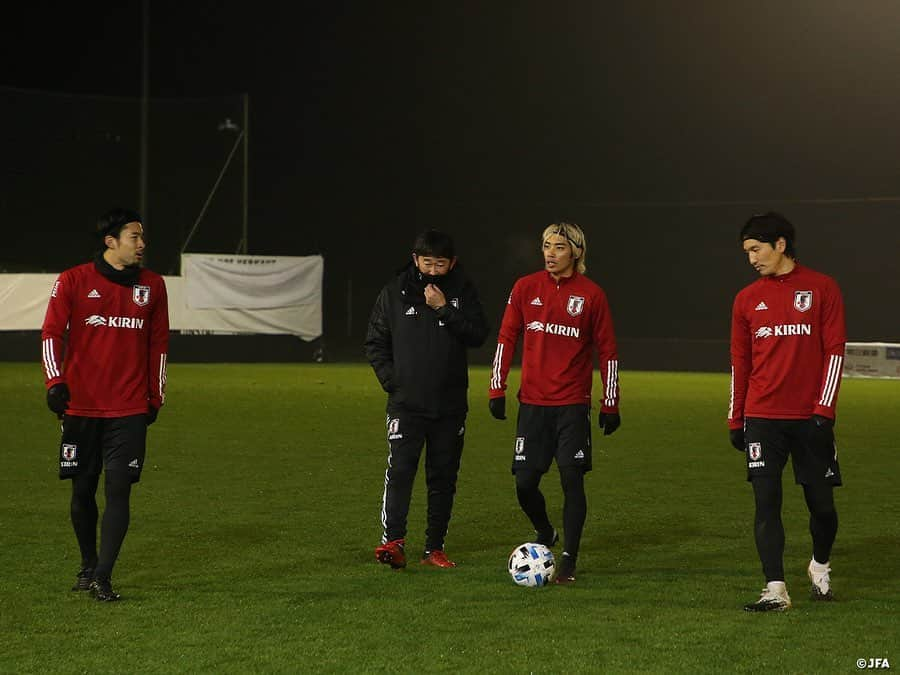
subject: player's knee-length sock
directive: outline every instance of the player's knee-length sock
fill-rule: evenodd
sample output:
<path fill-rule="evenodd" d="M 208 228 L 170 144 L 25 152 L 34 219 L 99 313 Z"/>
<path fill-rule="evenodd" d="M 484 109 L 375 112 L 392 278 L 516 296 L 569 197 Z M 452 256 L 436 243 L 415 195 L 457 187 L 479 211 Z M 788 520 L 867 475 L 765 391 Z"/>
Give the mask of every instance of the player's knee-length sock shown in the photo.
<path fill-rule="evenodd" d="M 562 488 L 564 495 L 564 508 L 563 512 L 564 528 L 564 552 L 568 553 L 574 563 L 580 547 L 580 542 L 586 518 L 587 509 L 586 496 L 584 488 L 584 471 L 579 467 L 566 467 L 560 469 L 560 476 Z"/>
<path fill-rule="evenodd" d="M 109 579 L 116 560 L 128 529 L 130 518 L 130 501 L 131 481 L 129 475 L 112 472 L 107 472 L 105 484 L 106 503 L 101 528 L 101 543 L 99 557 L 95 572 L 95 578 Z"/>
<path fill-rule="evenodd" d="M 755 511 L 755 540 L 766 581 L 784 581 L 783 552 L 784 552 L 785 536 L 781 515 L 782 501 L 782 486 L 780 476 L 759 476 L 752 479 L 756 506 Z"/>
<path fill-rule="evenodd" d="M 552 529 L 546 509 L 545 498 L 538 488 L 542 474 L 537 471 L 526 469 L 518 469 L 515 474 L 516 482 L 516 493 L 520 506 L 538 533 L 544 533 Z"/>
<path fill-rule="evenodd" d="M 83 568 L 92 569 L 97 565 L 97 533 L 98 509 L 95 495 L 100 475 L 78 475 L 72 479 L 72 496 L 70 506 L 70 517 L 79 547 L 82 559 L 81 564 Z"/>
<path fill-rule="evenodd" d="M 829 485 L 822 485 L 810 486 L 804 485 L 804 494 L 810 514 L 809 527 L 812 538 L 814 559 L 821 564 L 829 561 L 833 544 L 835 540 L 838 527 L 838 516 L 835 508 L 833 496 L 833 487 Z"/>

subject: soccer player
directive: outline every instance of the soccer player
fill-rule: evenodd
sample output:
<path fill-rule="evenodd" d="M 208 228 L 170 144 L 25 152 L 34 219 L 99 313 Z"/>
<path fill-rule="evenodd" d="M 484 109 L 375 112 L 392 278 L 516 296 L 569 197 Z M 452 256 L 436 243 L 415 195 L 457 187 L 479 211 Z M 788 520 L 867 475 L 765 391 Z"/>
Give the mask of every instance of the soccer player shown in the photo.
<path fill-rule="evenodd" d="M 96 230 L 102 249 L 92 261 L 64 271 L 54 283 L 42 330 L 42 356 L 49 408 L 62 420 L 62 436 L 59 451 L 59 478 L 72 480 L 71 518 L 81 555 L 81 566 L 73 591 L 87 591 L 99 601 L 116 601 L 121 596 L 112 589 L 111 575 L 129 524 L 131 485 L 139 480 L 144 463 L 147 427 L 154 422 L 164 401 L 169 327 L 166 286 L 162 277 L 141 267 L 145 246 L 144 231 L 139 214 L 116 208 L 99 219 Z M 106 504 L 101 524 L 99 553 L 97 547 L 98 508 L 96 496 L 101 470 L 105 473 Z"/>
<path fill-rule="evenodd" d="M 545 270 L 518 279 L 512 289 L 499 332 L 489 392 L 489 409 L 494 418 L 505 419 L 505 395 L 507 378 L 519 336 L 524 335 L 517 428 L 512 466 L 519 504 L 534 527 L 538 542 L 552 547 L 558 540 L 557 530 L 551 524 L 539 483 L 555 458 L 559 470 L 564 497 L 563 517 L 564 547 L 555 583 L 564 584 L 575 582 L 577 558 L 587 510 L 583 475 L 592 469 L 591 425 L 590 414 L 594 354 L 598 357 L 605 395 L 597 418 L 605 436 L 613 433 L 620 425 L 617 351 L 612 319 L 606 295 L 598 285 L 584 275 L 587 246 L 584 233 L 578 225 L 562 222 L 545 227 L 541 237 Z"/>
<path fill-rule="evenodd" d="M 442 568 L 456 567 L 443 551 L 452 510 L 464 441 L 468 380 L 467 348 L 483 345 L 489 329 L 475 288 L 458 263 L 452 238 L 443 232 L 431 230 L 421 233 L 413 244 L 412 259 L 380 292 L 370 317 L 365 344 L 366 354 L 382 387 L 387 394 L 387 436 L 389 451 L 381 515 L 383 531 L 381 543 L 375 550 L 376 560 L 397 570 L 406 566 L 405 541 L 412 488 L 422 450 L 426 446 L 427 524 L 425 545 L 421 563 Z"/>
<path fill-rule="evenodd" d="M 831 600 L 830 556 L 838 525 L 832 487 L 842 485 L 833 430 L 846 339 L 843 301 L 836 280 L 797 263 L 794 226 L 779 213 L 770 212 L 751 217 L 739 232 L 743 250 L 761 278 L 737 293 L 733 306 L 731 336 L 732 381 L 728 421 L 731 445 L 746 455 L 748 481 L 752 484 L 755 501 L 755 541 L 766 583 L 759 600 L 745 605 L 747 611 L 785 611 L 792 606 L 786 587 L 783 560 L 785 533 L 781 518 L 783 470 L 790 454 L 796 483 L 801 484 L 810 516 L 809 526 L 812 537 L 812 556 L 807 569 L 814 600 Z"/>

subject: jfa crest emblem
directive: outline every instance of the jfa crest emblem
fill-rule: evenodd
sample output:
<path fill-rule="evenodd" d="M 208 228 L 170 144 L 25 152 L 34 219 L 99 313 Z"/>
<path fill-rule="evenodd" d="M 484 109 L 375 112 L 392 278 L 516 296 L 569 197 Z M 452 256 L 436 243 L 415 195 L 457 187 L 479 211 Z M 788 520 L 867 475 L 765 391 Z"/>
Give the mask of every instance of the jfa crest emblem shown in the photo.
<path fill-rule="evenodd" d="M 77 445 L 73 444 L 62 444 L 61 453 L 63 459 L 67 461 L 71 461 L 75 459 L 77 454 Z"/>
<path fill-rule="evenodd" d="M 577 316 L 582 313 L 584 305 L 584 297 L 571 295 L 568 300 L 567 307 L 567 312 L 572 316 Z"/>
<path fill-rule="evenodd" d="M 756 461 L 760 459 L 762 454 L 761 449 L 761 443 L 757 442 L 753 442 L 748 444 L 749 457 L 752 461 Z"/>
<path fill-rule="evenodd" d="M 148 304 L 150 296 L 150 287 L 143 285 L 133 285 L 133 301 L 139 306 L 145 306 Z"/>
<path fill-rule="evenodd" d="M 801 312 L 806 312 L 812 307 L 812 291 L 795 291 L 794 298 L 794 308 Z"/>

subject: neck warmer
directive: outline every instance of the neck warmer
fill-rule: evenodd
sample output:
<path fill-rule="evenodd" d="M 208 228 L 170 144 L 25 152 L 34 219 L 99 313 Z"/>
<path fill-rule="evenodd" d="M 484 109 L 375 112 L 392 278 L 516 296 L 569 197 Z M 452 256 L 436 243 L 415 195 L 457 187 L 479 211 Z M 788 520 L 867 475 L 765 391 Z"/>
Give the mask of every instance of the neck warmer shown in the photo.
<path fill-rule="evenodd" d="M 124 286 L 130 286 L 136 284 L 139 278 L 141 269 L 139 265 L 127 266 L 121 270 L 117 270 L 108 263 L 100 252 L 94 259 L 95 266 L 98 272 L 114 283 Z"/>

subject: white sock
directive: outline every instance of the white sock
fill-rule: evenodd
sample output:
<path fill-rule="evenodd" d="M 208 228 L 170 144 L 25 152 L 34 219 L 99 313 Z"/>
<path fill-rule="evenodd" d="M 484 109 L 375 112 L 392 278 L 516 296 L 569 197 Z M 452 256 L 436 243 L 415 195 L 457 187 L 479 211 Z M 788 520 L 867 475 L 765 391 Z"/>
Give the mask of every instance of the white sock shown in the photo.
<path fill-rule="evenodd" d="M 824 571 L 829 566 L 829 562 L 820 563 L 813 557 L 811 560 L 811 566 L 819 570 L 820 571 Z"/>
<path fill-rule="evenodd" d="M 767 583 L 767 590 L 777 593 L 783 592 L 786 593 L 786 585 L 784 581 L 771 581 Z"/>

